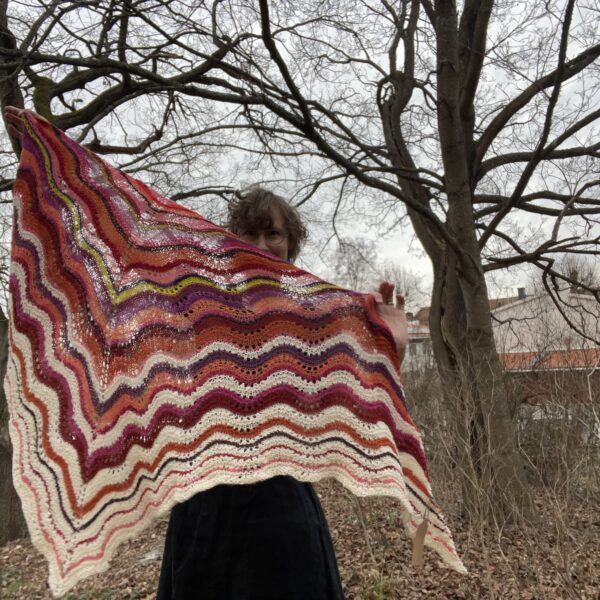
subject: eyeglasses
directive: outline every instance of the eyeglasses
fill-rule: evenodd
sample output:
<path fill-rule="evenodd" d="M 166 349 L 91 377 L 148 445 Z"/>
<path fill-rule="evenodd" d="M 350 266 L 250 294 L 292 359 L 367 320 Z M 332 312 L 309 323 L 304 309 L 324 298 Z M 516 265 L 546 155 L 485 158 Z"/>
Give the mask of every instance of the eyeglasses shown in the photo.
<path fill-rule="evenodd" d="M 240 234 L 241 237 L 249 241 L 257 241 L 262 235 L 267 244 L 271 246 L 279 246 L 285 243 L 288 238 L 288 234 L 275 229 L 267 229 L 269 230 L 249 231 L 245 231 Z"/>

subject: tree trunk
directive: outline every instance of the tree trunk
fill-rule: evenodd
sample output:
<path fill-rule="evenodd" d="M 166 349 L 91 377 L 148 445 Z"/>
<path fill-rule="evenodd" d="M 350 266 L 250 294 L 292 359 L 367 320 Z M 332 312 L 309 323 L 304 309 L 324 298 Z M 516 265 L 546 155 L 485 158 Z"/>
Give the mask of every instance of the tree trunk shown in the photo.
<path fill-rule="evenodd" d="M 521 458 L 516 445 L 515 424 L 511 411 L 510 392 L 504 378 L 495 347 L 485 280 L 482 275 L 474 280 L 475 268 L 466 277 L 453 251 L 446 249 L 443 261 L 435 265 L 433 298 L 430 316 L 430 326 L 434 352 L 443 385 L 444 400 L 454 418 L 454 429 L 449 433 L 454 441 L 457 467 L 460 471 L 464 512 L 469 518 L 500 522 L 507 520 L 518 521 L 532 516 L 533 508 Z"/>
<path fill-rule="evenodd" d="M 472 165 L 469 150 L 472 146 L 469 112 L 461 110 L 461 97 L 465 89 L 461 79 L 459 29 L 455 2 L 451 0 L 436 0 L 435 20 L 437 51 L 437 112 L 441 154 L 444 170 L 444 186 L 448 201 L 446 223 L 451 239 L 441 241 L 441 251 L 432 254 L 426 246 L 434 267 L 434 286 L 430 325 L 433 347 L 443 385 L 445 399 L 455 418 L 454 432 L 458 466 L 461 470 L 464 509 L 471 517 L 491 520 L 519 519 L 532 514 L 532 504 L 521 458 L 516 447 L 515 425 L 509 410 L 509 395 L 495 347 L 487 289 L 473 215 Z"/>
<path fill-rule="evenodd" d="M 0 545 L 4 545 L 7 541 L 27 535 L 27 529 L 21 508 L 21 504 L 13 485 L 12 472 L 12 451 L 8 429 L 8 407 L 3 385 L 8 357 L 8 322 L 4 313 L 0 309 L 0 489 Z M 0 59 L 0 105 L 3 111 L 8 104 L 23 108 L 23 96 L 17 80 L 17 72 L 14 67 L 5 67 L 2 62 L 11 60 L 6 57 Z M 14 50 L 17 46 L 14 36 L 8 28 L 7 11 L 8 4 L 7 0 L 0 0 L 0 48 Z M 20 142 L 16 139 L 11 139 L 12 146 L 17 156 L 20 151 Z"/>
<path fill-rule="evenodd" d="M 0 386 L 0 516 L 0 546 L 9 541 L 27 535 L 27 529 L 21 508 L 21 504 L 13 485 L 12 472 L 12 452 L 8 429 L 8 408 L 3 386 Z M 6 370 L 8 351 L 8 321 L 0 309 L 0 379 L 3 383 Z"/>

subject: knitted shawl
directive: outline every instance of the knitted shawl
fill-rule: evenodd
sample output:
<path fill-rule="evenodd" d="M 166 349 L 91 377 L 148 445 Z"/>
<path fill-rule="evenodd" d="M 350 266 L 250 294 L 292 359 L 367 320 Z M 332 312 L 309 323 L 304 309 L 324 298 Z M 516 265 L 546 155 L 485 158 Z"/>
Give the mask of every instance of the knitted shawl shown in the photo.
<path fill-rule="evenodd" d="M 9 404 L 14 478 L 33 542 L 49 562 L 49 586 L 55 595 L 66 593 L 80 579 L 106 569 L 120 542 L 137 536 L 155 519 L 194 494 L 220 484 L 249 484 L 284 473 L 304 482 L 333 477 L 358 496 L 383 495 L 397 498 L 407 533 L 413 539 L 426 531 L 424 542 L 455 570 L 464 571 L 439 508 L 432 497 L 422 441 L 406 409 L 394 341 L 371 297 L 340 288 L 247 243 L 108 164 L 31 111 L 25 111 L 20 165 L 14 188 L 15 209 L 10 280 L 9 355 L 5 385 Z"/>

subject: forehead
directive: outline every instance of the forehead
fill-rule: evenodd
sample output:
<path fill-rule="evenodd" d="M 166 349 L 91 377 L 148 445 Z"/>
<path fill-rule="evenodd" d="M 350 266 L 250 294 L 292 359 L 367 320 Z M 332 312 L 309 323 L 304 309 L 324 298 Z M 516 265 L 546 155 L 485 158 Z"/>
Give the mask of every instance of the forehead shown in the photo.
<path fill-rule="evenodd" d="M 240 224 L 243 229 L 250 229 L 257 230 L 271 228 L 286 230 L 286 220 L 280 208 L 276 206 L 270 206 L 260 205 L 243 215 Z"/>
<path fill-rule="evenodd" d="M 286 223 L 282 213 L 280 209 L 276 206 L 272 206 L 269 211 L 269 218 L 270 222 L 269 225 L 277 229 L 285 229 Z"/>

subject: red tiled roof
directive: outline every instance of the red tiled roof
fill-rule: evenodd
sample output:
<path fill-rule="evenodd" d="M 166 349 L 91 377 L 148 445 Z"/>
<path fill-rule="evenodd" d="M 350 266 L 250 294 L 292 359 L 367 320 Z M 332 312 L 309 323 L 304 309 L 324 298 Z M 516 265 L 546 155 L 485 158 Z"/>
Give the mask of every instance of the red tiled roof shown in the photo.
<path fill-rule="evenodd" d="M 600 367 L 600 348 L 592 348 L 588 349 L 580 349 L 556 351 L 536 352 L 499 353 L 499 356 L 505 370 L 512 371 L 517 371 L 577 369 Z"/>
<path fill-rule="evenodd" d="M 502 298 L 489 299 L 489 303 L 490 309 L 494 310 L 495 309 L 508 304 L 515 302 L 521 298 L 518 297 L 506 297 Z"/>

